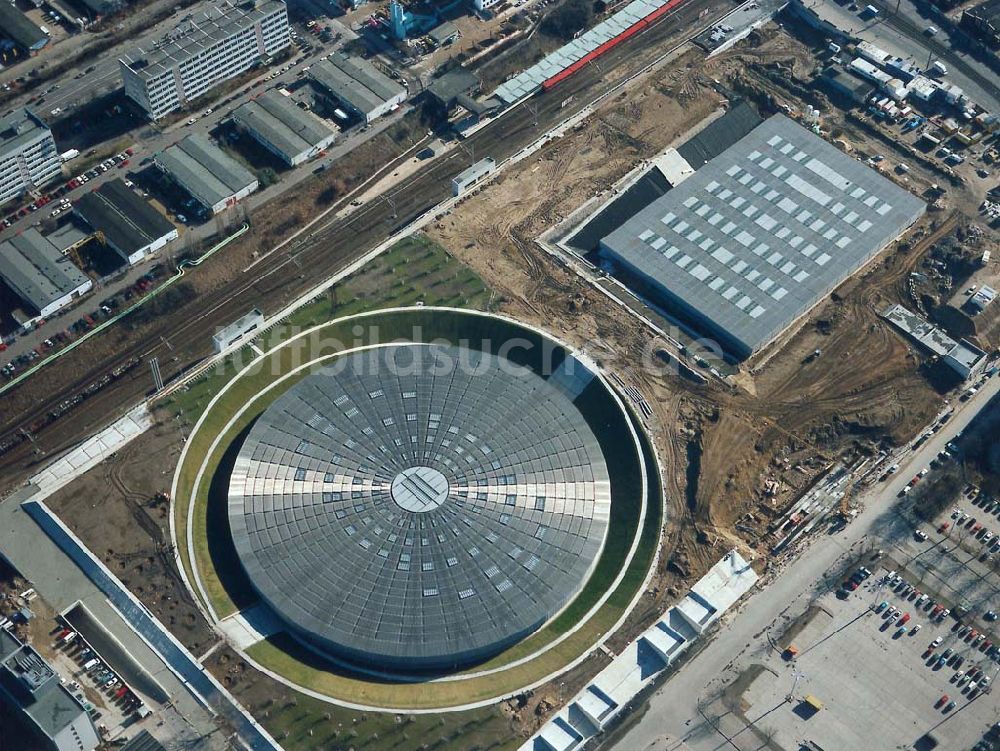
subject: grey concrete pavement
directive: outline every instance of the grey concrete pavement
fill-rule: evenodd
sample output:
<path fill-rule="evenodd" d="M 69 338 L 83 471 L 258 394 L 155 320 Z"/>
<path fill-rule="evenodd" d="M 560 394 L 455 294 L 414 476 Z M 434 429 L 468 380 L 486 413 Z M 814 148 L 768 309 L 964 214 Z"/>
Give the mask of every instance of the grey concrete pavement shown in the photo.
<path fill-rule="evenodd" d="M 961 431 L 1000 389 L 1000 378 L 993 377 L 967 402 L 958 404 L 951 420 L 916 451 L 907 451 L 899 460 L 901 469 L 885 483 L 874 487 L 861 497 L 864 509 L 843 532 L 814 539 L 808 548 L 774 577 L 765 575 L 762 588 L 731 615 L 710 643 L 690 662 L 682 666 L 649 700 L 649 709 L 613 746 L 624 751 L 634 751 L 720 747 L 721 736 L 705 736 L 700 724 L 699 700 L 709 688 L 733 679 L 732 665 L 759 645 L 759 639 L 783 613 L 807 603 L 813 594 L 816 582 L 844 562 L 853 549 L 859 549 L 897 499 L 897 494 L 917 471 L 931 461 L 957 433 Z"/>

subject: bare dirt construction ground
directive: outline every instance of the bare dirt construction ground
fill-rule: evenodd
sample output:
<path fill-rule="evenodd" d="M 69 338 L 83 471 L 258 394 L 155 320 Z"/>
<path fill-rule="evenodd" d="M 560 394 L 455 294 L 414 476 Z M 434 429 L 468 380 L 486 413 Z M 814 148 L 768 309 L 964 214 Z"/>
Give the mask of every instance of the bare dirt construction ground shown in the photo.
<path fill-rule="evenodd" d="M 180 431 L 172 421 L 156 425 L 115 455 L 48 499 L 47 504 L 158 618 L 195 654 L 203 654 L 217 639 L 202 617 L 178 573 L 170 541 L 168 507 L 153 496 L 160 490 L 169 491 L 173 471 L 183 444 Z"/>
<path fill-rule="evenodd" d="M 641 390 L 655 411 L 648 424 L 662 458 L 668 509 L 664 554 L 651 589 L 631 618 L 633 626 L 647 621 L 732 545 L 758 546 L 767 515 L 758 513 L 765 499 L 764 482 L 775 479 L 791 498 L 832 458 L 908 438 L 936 412 L 941 398 L 918 372 L 919 362 L 907 344 L 877 316 L 887 302 L 900 299 L 909 271 L 932 243 L 954 229 L 960 217 L 936 211 L 911 233 L 905 250 L 890 248 L 882 259 L 824 301 L 804 326 L 784 340 L 760 371 L 740 374 L 741 389 L 701 388 L 642 367 L 644 353 L 655 347 L 651 333 L 538 248 L 533 239 L 626 173 L 640 160 L 655 155 L 717 108 L 722 98 L 711 81 L 727 85 L 753 67 L 780 69 L 783 77 L 803 75 L 815 65 L 810 49 L 772 27 L 757 37 L 751 49 L 737 48 L 708 62 L 694 51 L 601 108 L 583 126 L 552 143 L 477 192 L 429 231 L 433 237 L 479 273 L 501 295 L 500 310 L 553 330 Z M 802 361 L 817 348 L 824 354 L 812 364 Z M 850 133 L 859 145 L 867 143 L 864 133 Z M 622 642 L 635 630 L 627 627 L 621 635 Z M 910 180 L 926 180 L 915 172 Z"/>

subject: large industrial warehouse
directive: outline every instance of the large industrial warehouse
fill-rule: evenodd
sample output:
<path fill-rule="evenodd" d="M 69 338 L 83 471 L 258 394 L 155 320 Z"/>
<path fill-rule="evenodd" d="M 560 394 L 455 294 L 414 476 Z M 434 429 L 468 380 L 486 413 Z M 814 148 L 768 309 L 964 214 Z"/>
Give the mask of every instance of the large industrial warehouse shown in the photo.
<path fill-rule="evenodd" d="M 210 214 L 218 213 L 253 193 L 258 187 L 258 180 L 252 173 L 210 141 L 206 135 L 192 134 L 154 156 L 155 163 L 200 204 Z"/>
<path fill-rule="evenodd" d="M 321 89 L 352 114 L 368 123 L 388 113 L 405 101 L 407 93 L 404 87 L 379 71 L 369 61 L 337 53 L 312 65 L 309 74 Z"/>
<path fill-rule="evenodd" d="M 374 669 L 401 671 L 450 668 L 488 658 L 540 627 L 569 603 L 585 584 L 603 548 L 609 525 L 612 485 L 600 443 L 573 399 L 584 385 L 555 377 L 547 379 L 495 355 L 449 345 L 399 344 L 346 355 L 293 386 L 263 413 L 244 440 L 230 478 L 228 516 L 237 554 L 253 586 L 296 635 L 331 654 Z"/>
<path fill-rule="evenodd" d="M 730 355 L 743 359 L 762 349 L 901 234 L 923 213 L 925 206 L 919 199 L 782 115 L 772 116 L 600 241 L 600 252 L 637 281 L 644 294 L 698 333 L 715 338 Z"/>
<path fill-rule="evenodd" d="M 73 204 L 76 212 L 94 231 L 99 233 L 105 243 L 130 265 L 135 265 L 179 236 L 177 228 L 153 207 L 125 185 L 121 179 L 115 179 L 105 183 L 95 190 L 85 194 Z"/>
<path fill-rule="evenodd" d="M 290 99 L 275 91 L 270 90 L 233 110 L 232 120 L 245 132 L 289 166 L 295 166 L 316 155 L 335 141 L 338 133 L 314 115 L 297 107 Z"/>

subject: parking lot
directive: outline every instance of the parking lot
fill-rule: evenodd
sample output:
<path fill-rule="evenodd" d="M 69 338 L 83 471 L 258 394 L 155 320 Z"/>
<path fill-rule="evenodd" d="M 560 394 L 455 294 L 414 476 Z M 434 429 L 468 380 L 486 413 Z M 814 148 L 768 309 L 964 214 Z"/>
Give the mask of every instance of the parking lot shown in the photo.
<path fill-rule="evenodd" d="M 782 634 L 771 635 L 775 649 L 769 650 L 762 669 L 750 680 L 740 698 L 747 718 L 755 720 L 756 736 L 770 737 L 784 748 L 810 747 L 809 741 L 824 749 L 849 748 L 972 748 L 996 720 L 999 704 L 991 689 L 1000 665 L 981 650 L 987 641 L 952 628 L 957 622 L 941 610 L 932 618 L 931 599 L 916 595 L 913 585 L 889 578 L 887 569 L 873 567 L 873 573 L 845 598 L 834 593 L 824 594 Z M 778 650 L 791 644 L 793 649 L 779 655 Z"/>

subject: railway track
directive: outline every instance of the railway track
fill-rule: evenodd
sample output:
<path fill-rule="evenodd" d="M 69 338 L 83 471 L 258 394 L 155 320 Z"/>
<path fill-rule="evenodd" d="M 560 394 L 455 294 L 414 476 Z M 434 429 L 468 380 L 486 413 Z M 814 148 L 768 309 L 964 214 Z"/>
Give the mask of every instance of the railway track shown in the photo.
<path fill-rule="evenodd" d="M 142 340 L 130 343 L 104 362 L 55 362 L 51 371 L 66 379 L 62 387 L 48 394 L 38 394 L 30 379 L 5 397 L 8 407 L 0 416 L 0 444 L 38 424 L 38 416 L 47 414 L 103 376 L 117 364 L 135 358 L 158 357 L 165 382 L 193 368 L 210 353 L 210 338 L 215 329 L 241 316 L 251 306 L 276 311 L 321 279 L 331 276 L 385 238 L 449 197 L 451 179 L 467 165 L 469 153 L 505 160 L 544 133 L 583 109 L 597 95 L 616 88 L 633 73 L 618 71 L 624 63 L 653 62 L 660 54 L 659 46 L 683 29 L 695 32 L 712 21 L 700 15 L 712 4 L 706 0 L 689 0 L 664 21 L 609 52 L 598 67 L 590 65 L 551 91 L 537 95 L 532 107 L 516 107 L 469 137 L 462 147 L 407 178 L 392 191 L 392 203 L 377 199 L 345 217 L 332 219 L 301 240 L 261 260 L 249 273 L 199 297 L 197 302 L 147 324 Z M 153 383 L 142 366 L 88 398 L 80 407 L 71 411 L 49 426 L 0 457 L 0 473 L 13 485 L 18 472 L 79 442 L 84 436 L 147 394 Z M 164 339 L 188 348 L 183 359 Z"/>

